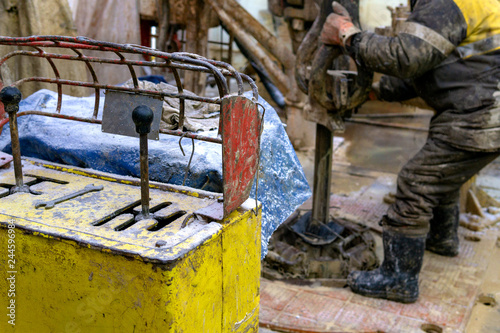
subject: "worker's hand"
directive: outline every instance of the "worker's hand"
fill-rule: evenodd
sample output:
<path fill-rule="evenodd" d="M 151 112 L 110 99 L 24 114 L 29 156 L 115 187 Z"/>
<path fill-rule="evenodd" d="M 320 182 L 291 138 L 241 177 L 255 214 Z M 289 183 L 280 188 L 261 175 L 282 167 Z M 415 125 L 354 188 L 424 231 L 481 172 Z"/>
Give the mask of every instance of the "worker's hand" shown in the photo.
<path fill-rule="evenodd" d="M 373 100 L 380 100 L 379 95 L 380 97 L 380 83 L 378 82 L 374 82 L 368 95 L 368 100 L 372 101 Z"/>
<path fill-rule="evenodd" d="M 361 32 L 353 23 L 347 10 L 341 5 L 335 1 L 332 5 L 334 13 L 330 14 L 327 18 L 322 30 L 320 37 L 321 42 L 325 44 L 333 45 L 337 45 L 344 46 L 349 45 L 351 37 L 355 34 Z"/>

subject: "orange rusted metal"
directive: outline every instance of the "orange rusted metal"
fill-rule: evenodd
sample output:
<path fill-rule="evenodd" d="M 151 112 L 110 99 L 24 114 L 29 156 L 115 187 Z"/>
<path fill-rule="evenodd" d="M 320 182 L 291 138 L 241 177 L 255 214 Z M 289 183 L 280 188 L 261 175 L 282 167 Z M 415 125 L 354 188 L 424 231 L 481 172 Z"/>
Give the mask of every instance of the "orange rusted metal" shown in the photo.
<path fill-rule="evenodd" d="M 47 60 L 53 70 L 55 78 L 41 77 L 27 77 L 19 78 L 6 88 L 16 88 L 28 82 L 43 82 L 56 85 L 58 94 L 57 108 L 53 112 L 26 110 L 17 113 L 19 101 L 12 105 L 17 110 L 9 113 L 9 118 L 4 117 L 3 106 L 0 102 L 0 129 L 11 120 L 11 134 L 17 135 L 17 117 L 31 114 L 98 124 L 103 123 L 98 116 L 100 92 L 104 90 L 120 91 L 151 96 L 160 99 L 167 97 L 179 99 L 179 125 L 177 129 L 169 130 L 160 130 L 161 133 L 221 144 L 223 151 L 223 195 L 229 201 L 224 203 L 224 217 L 246 200 L 249 196 L 259 159 L 259 141 L 261 129 L 261 121 L 256 103 L 258 97 L 257 86 L 249 76 L 239 73 L 227 63 L 211 60 L 191 53 L 169 53 L 137 45 L 112 43 L 80 37 L 52 36 L 10 37 L 0 36 L 0 45 L 8 45 L 20 48 L 3 56 L 0 60 L 0 68 L 10 59 L 20 57 L 42 58 Z M 187 132 L 183 129 L 185 100 L 221 105 L 222 112 L 220 133 L 224 133 L 222 137 L 210 137 L 191 132 Z M 63 85 L 87 87 L 95 90 L 94 112 L 92 117 L 76 117 L 61 113 L 62 99 L 62 89 Z M 153 67 L 163 67 L 172 71 L 177 87 L 177 93 L 148 90 L 139 86 L 134 66 Z M 218 89 L 219 97 L 203 97 L 185 91 L 179 71 L 213 75 Z M 100 81 L 93 68 L 94 63 L 127 66 L 134 86 L 110 85 Z M 84 82 L 62 77 L 53 60 L 84 62 L 92 77 L 89 81 Z M 22 187 L 22 166 L 15 163 L 17 187 Z M 233 77 L 237 83 L 237 92 L 230 92 L 226 77 Z M 130 60 L 129 54 L 139 54 L 145 58 L 154 57 L 156 61 Z M 252 91 L 251 99 L 244 97 L 243 82 L 249 83 Z M 99 51 L 103 56 L 88 56 L 83 53 L 88 50 Z M 55 49 L 73 50 L 74 55 L 51 52 Z M 20 161 L 20 149 L 13 152 L 15 161 Z M 18 137 L 12 145 L 19 146 Z M 6 95 L 7 104 L 10 95 Z"/>
<path fill-rule="evenodd" d="M 256 104 L 255 104 L 247 98 L 242 96 L 233 96 L 222 101 L 222 126 L 223 148 L 224 199 L 224 213 L 225 215 L 237 208 L 248 198 L 258 168 L 260 144 L 261 120 Z"/>

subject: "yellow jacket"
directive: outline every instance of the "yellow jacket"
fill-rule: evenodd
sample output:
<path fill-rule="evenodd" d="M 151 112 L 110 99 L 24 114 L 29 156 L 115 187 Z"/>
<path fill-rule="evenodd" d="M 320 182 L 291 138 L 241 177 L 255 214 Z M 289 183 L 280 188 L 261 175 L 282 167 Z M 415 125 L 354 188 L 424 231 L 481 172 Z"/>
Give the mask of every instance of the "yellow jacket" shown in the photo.
<path fill-rule="evenodd" d="M 368 32 L 363 32 L 355 36 L 352 41 L 353 52 L 357 61 L 373 71 L 388 74 L 380 81 L 380 93 L 382 98 L 388 100 L 401 100 L 419 96 L 437 111 L 437 116 L 443 113 L 466 116 L 461 122 L 475 125 L 483 134 L 489 131 L 488 137 L 478 140 L 483 142 L 466 144 L 469 148 L 491 150 L 500 149 L 500 114 L 480 114 L 479 110 L 488 110 L 498 105 L 500 110 L 500 0 L 417 0 L 412 3 L 413 9 L 407 21 L 403 23 L 396 37 L 387 37 Z M 462 138 L 449 136 L 443 138 L 449 141 L 456 141 Z M 463 136 L 478 136 L 477 131 L 475 135 L 469 134 Z M 450 122 L 451 117 L 445 121 Z"/>

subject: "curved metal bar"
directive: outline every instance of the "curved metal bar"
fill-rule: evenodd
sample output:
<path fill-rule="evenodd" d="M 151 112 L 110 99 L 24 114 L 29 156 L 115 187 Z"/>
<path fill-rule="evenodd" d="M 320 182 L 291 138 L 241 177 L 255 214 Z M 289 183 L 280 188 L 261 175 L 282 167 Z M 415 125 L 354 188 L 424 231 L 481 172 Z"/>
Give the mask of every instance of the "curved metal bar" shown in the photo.
<path fill-rule="evenodd" d="M 185 99 L 183 98 L 179 98 L 179 120 L 178 127 L 181 131 L 182 130 L 184 125 L 185 109 Z M 183 85 L 179 74 L 176 68 L 172 67 L 170 67 L 174 76 L 178 90 L 178 94 L 183 94 L 184 90 L 183 89 Z M 171 66 L 171 61 L 167 60 L 166 62 L 170 64 Z"/>
<path fill-rule="evenodd" d="M 17 113 L 17 117 L 28 115 L 37 115 L 63 119 L 67 120 L 71 120 L 89 123 L 101 124 L 102 122 L 101 120 L 90 118 L 79 117 L 66 115 L 58 113 L 52 112 L 36 111 L 32 110 L 34 111 L 22 111 Z M 10 121 L 7 117 L 5 120 L 0 121 L 0 128 L 1 128 Z"/>
<path fill-rule="evenodd" d="M 9 59 L 17 55 L 28 55 L 27 52 L 30 55 L 36 56 L 39 52 L 26 51 L 22 50 L 15 50 L 17 51 L 13 51 L 4 56 L 0 61 L 0 66 L 1 66 Z"/>
<path fill-rule="evenodd" d="M 44 82 L 56 84 L 59 83 L 63 85 L 79 86 L 92 88 L 97 87 L 101 89 L 109 89 L 119 91 L 124 91 L 128 92 L 141 93 L 147 95 L 175 98 L 182 98 L 202 102 L 216 104 L 220 104 L 221 102 L 220 98 L 214 98 L 195 96 L 197 95 L 175 94 L 151 90 L 139 89 L 131 88 L 120 86 L 99 84 L 95 84 L 86 82 L 57 79 L 53 79 L 41 77 L 30 77 L 32 78 L 27 78 L 16 81 L 11 85 L 16 87 L 26 82 Z"/>
<path fill-rule="evenodd" d="M 199 135 L 193 132 L 184 132 L 180 130 L 160 130 L 159 132 L 163 134 L 167 134 L 177 136 L 183 136 L 187 138 L 193 138 L 197 140 L 209 142 L 213 143 L 222 144 L 222 140 L 219 136 L 215 138 L 206 136 Z"/>
<path fill-rule="evenodd" d="M 11 52 L 0 60 L 0 67 L 10 58 L 18 55 L 22 55 L 46 58 L 56 72 L 56 79 L 37 77 L 27 78 L 16 81 L 13 85 L 17 86 L 29 81 L 53 83 L 58 85 L 59 96 L 62 96 L 62 85 L 68 85 L 92 88 L 96 89 L 96 102 L 94 108 L 94 118 L 97 117 L 100 93 L 99 89 L 110 89 L 163 97 L 179 98 L 180 104 L 180 125 L 178 130 L 164 130 L 160 133 L 181 136 L 182 132 L 186 99 L 209 103 L 220 104 L 222 98 L 228 95 L 229 90 L 225 75 L 235 77 L 238 84 L 238 94 L 244 94 L 243 81 L 248 81 L 252 90 L 254 103 L 258 98 L 258 90 L 256 84 L 249 76 L 238 73 L 231 65 L 221 62 L 207 59 L 203 57 L 187 53 L 168 53 L 141 46 L 128 44 L 120 44 L 98 41 L 82 37 L 50 36 L 15 37 L 0 37 L 0 45 L 27 46 L 34 48 L 40 52 L 34 52 L 22 50 Z M 133 66 L 167 67 L 171 68 L 178 88 L 177 94 L 140 89 L 135 71 Z M 198 71 L 213 74 L 219 90 L 219 98 L 212 98 L 188 95 L 184 91 L 178 70 Z M 115 64 L 128 66 L 134 83 L 134 88 L 130 88 L 112 85 L 100 84 L 91 64 L 93 62 Z M 85 62 L 93 78 L 93 83 L 61 79 L 52 59 L 75 60 Z M 80 51 L 85 49 L 103 52 L 114 52 L 120 59 L 110 59 L 84 56 Z M 166 61 L 158 62 L 132 60 L 127 60 L 123 53 L 149 55 Z M 71 48 L 77 55 L 65 55 L 43 52 L 42 47 Z M 204 137 L 194 134 L 187 134 L 187 137 L 210 142 L 221 143 L 221 137 L 214 138 Z M 60 112 L 60 100 L 58 100 L 58 112 Z M 42 114 L 54 117 L 54 114 L 44 113 Z M 80 120 L 90 122 L 98 122 L 95 118 L 94 121 Z M 71 119 L 71 117 L 65 116 L 63 118 Z"/>
<path fill-rule="evenodd" d="M 84 48 L 83 45 L 90 46 L 95 50 L 144 54 L 156 57 L 189 63 L 196 65 L 200 65 L 209 69 L 218 77 L 224 81 L 223 78 L 215 67 L 206 59 L 201 60 L 201 58 L 195 59 L 188 57 L 180 56 L 175 53 L 169 53 L 142 46 L 130 44 L 120 44 L 95 40 L 84 37 L 73 37 L 63 36 L 48 35 L 44 36 L 16 37 L 0 37 L 0 44 L 23 46 L 59 47 L 67 47 Z M 65 45 L 61 42 L 74 43 L 73 45 Z M 59 42 L 59 46 L 55 46 L 53 42 Z M 223 93 L 227 94 L 227 88 Z M 76 44 L 84 44 L 82 45 L 74 45 Z"/>
<path fill-rule="evenodd" d="M 218 66 L 225 68 L 230 72 L 231 72 L 232 76 L 234 76 L 237 82 L 238 90 L 238 95 L 242 95 L 244 91 L 243 85 L 243 81 L 241 77 L 240 73 L 237 72 L 236 69 L 229 64 L 223 62 L 215 61 L 213 62 Z"/>
<path fill-rule="evenodd" d="M 185 180 L 186 182 L 187 177 L 195 150 L 195 145 L 194 140 L 195 139 L 191 138 L 192 142 L 192 150 L 188 164 L 186 168 L 186 169 L 182 185 L 183 187 L 185 184 Z M 184 157 L 185 155 L 185 153 L 181 143 L 182 139 L 186 136 L 187 132 L 183 132 L 185 133 L 180 137 L 179 142 L 179 147 Z"/>
<path fill-rule="evenodd" d="M 172 62 L 170 59 L 164 58 L 165 62 L 136 61 L 127 59 L 123 60 L 100 58 L 84 56 L 82 57 L 49 53 L 39 54 L 39 52 L 23 51 L 15 51 L 6 55 L 0 62 L 0 66 L 7 60 L 12 57 L 17 55 L 21 55 L 39 57 L 48 57 L 56 59 L 68 60 L 87 61 L 92 62 L 113 64 L 122 65 L 148 66 L 151 67 L 163 67 L 174 68 L 184 70 L 188 70 L 199 71 L 209 73 L 213 72 L 207 68 L 202 66 L 195 66 L 187 64 Z M 222 75 L 234 76 L 233 73 L 226 69 L 221 69 Z M 242 77 L 249 82 L 254 81 L 246 75 L 237 73 Z"/>
<path fill-rule="evenodd" d="M 170 59 L 183 62 L 191 63 L 195 65 L 199 65 L 207 68 L 214 74 L 219 90 L 221 98 L 228 94 L 228 88 L 227 83 L 224 77 L 220 71 L 206 59 L 201 60 L 188 57 L 184 57 L 176 54 L 175 53 L 171 54 L 164 52 L 159 51 L 149 48 L 141 46 L 130 44 L 121 45 L 107 42 L 97 42 L 104 46 L 115 47 L 122 49 L 124 51 L 135 53 L 146 54 L 160 58 L 165 59 Z M 83 38 L 82 41 L 84 43 L 98 43 L 95 41 Z"/>
<path fill-rule="evenodd" d="M 46 37 L 55 37 L 42 40 L 39 37 L 41 36 L 33 36 L 35 37 L 18 38 L 0 37 L 0 45 L 22 46 L 54 47 L 55 47 L 53 41 L 57 39 L 59 43 L 58 47 L 67 48 L 74 48 L 107 52 L 118 52 L 138 54 L 144 54 L 157 57 L 161 53 L 163 58 L 169 58 L 169 53 L 143 47 L 134 47 L 129 44 L 127 45 L 118 44 L 107 42 L 97 41 L 81 37 L 71 40 L 67 38 L 61 39 L 64 36 L 43 36 Z M 108 46 L 104 46 L 105 43 Z"/>
<path fill-rule="evenodd" d="M 68 120 L 77 121 L 96 124 L 102 124 L 102 120 L 90 118 L 71 116 L 53 112 L 49 112 L 39 111 L 31 110 L 33 111 L 23 111 L 16 113 L 17 117 L 29 115 L 37 115 Z M 210 137 L 197 134 L 193 132 L 185 132 L 178 130 L 160 130 L 159 133 L 177 136 L 182 136 L 193 139 L 201 141 L 209 142 L 218 144 L 222 144 L 222 139 L 218 137 Z M 9 118 L 6 118 L 0 121 L 0 128 L 2 128 L 5 124 L 9 123 Z"/>
<path fill-rule="evenodd" d="M 179 57 L 181 59 L 176 59 L 174 60 L 182 61 L 186 59 L 190 59 L 193 63 L 204 67 L 208 67 L 211 73 L 214 74 L 214 77 L 219 90 L 219 94 L 221 98 L 225 97 L 228 93 L 229 89 L 227 83 L 227 82 L 221 71 L 216 68 L 215 66 L 208 63 L 207 62 L 196 59 L 185 58 Z M 157 56 L 161 58 L 163 57 L 161 56 Z M 176 57 L 172 57 L 173 60 Z M 191 69 L 187 68 L 185 69 L 189 70 Z"/>
<path fill-rule="evenodd" d="M 85 61 L 110 64 L 125 65 L 149 66 L 150 67 L 170 67 L 165 62 L 163 63 L 147 61 L 137 61 L 125 59 L 123 60 L 104 58 L 91 57 L 83 55 L 81 57 L 77 56 L 65 55 L 61 54 L 49 53 L 45 52 L 41 54 L 37 52 L 22 50 L 17 50 L 7 54 L 7 55 L 0 60 L 0 67 L 7 60 L 14 56 L 21 55 L 37 57 L 48 57 L 56 59 L 69 60 Z M 206 72 L 210 72 L 207 68 L 203 67 L 185 67 L 190 65 L 176 64 L 176 67 L 180 69 L 188 69 L 198 70 Z M 69 47 L 74 50 L 76 50 L 76 48 Z M 111 52 L 115 52 L 113 49 Z"/>
<path fill-rule="evenodd" d="M 255 82 L 252 78 L 245 74 L 240 74 L 249 84 L 251 87 L 253 95 L 254 102 L 256 102 L 258 100 L 259 96 L 258 92 L 258 88 Z"/>
<path fill-rule="evenodd" d="M 130 73 L 131 74 L 134 86 L 134 88 L 138 89 L 139 88 L 137 76 L 133 67 L 131 64 L 126 64 L 129 69 Z M 122 62 L 126 60 L 126 58 L 119 52 L 116 51 L 113 53 L 117 54 L 121 61 Z"/>
<path fill-rule="evenodd" d="M 62 103 L 62 85 L 59 83 L 57 83 L 57 87 L 58 97 L 56 112 L 60 114 Z M 52 59 L 47 57 L 44 57 L 49 63 L 52 68 L 57 80 L 60 80 L 60 76 L 59 72 Z M 35 49 L 42 55 L 42 58 L 45 52 L 41 49 L 37 47 L 32 47 Z"/>
<path fill-rule="evenodd" d="M 262 110 L 261 122 L 260 126 L 259 135 L 258 141 L 259 139 L 259 146 L 260 148 L 262 135 L 264 128 L 264 121 L 266 110 L 264 106 L 260 103 L 256 102 L 257 107 L 261 106 Z M 258 209 L 258 190 L 259 178 L 260 172 L 258 171 L 256 172 L 255 187 L 255 202 L 256 200 L 255 212 L 257 215 Z M 261 165 L 260 164 L 261 155 L 259 153 L 258 155 L 258 159 L 257 166 Z"/>
<path fill-rule="evenodd" d="M 94 109 L 93 118 L 97 118 L 98 114 L 100 99 L 100 90 L 97 86 L 95 89 L 95 102 Z M 90 62 L 90 61 L 83 59 L 92 77 L 95 84 L 99 84 L 99 82 L 96 74 Z M 76 49 L 72 48 L 71 49 L 78 55 L 79 59 L 84 57 L 82 53 Z"/>
<path fill-rule="evenodd" d="M 58 36 L 39 36 L 39 40 L 54 40 L 52 39 L 59 40 L 72 41 L 86 44 L 95 45 L 119 49 L 119 50 L 134 53 L 146 54 L 152 56 L 164 59 L 170 59 L 178 61 L 190 63 L 206 67 L 214 74 L 219 90 L 221 98 L 228 94 L 227 82 L 222 74 L 215 66 L 211 64 L 205 59 L 203 60 L 180 56 L 159 51 L 146 47 L 129 44 L 122 45 L 114 43 L 99 41 L 97 41 L 82 37 L 78 37 L 74 38 Z"/>
<path fill-rule="evenodd" d="M 216 65 L 224 68 L 228 70 L 232 75 L 230 75 L 236 78 L 238 89 L 238 95 L 242 95 L 244 91 L 243 85 L 243 81 L 240 73 L 233 67 L 230 64 L 226 63 L 220 61 L 210 60 L 212 63 Z"/>
<path fill-rule="evenodd" d="M 242 95 L 243 93 L 243 81 L 242 81 L 240 73 L 237 72 L 230 64 L 219 61 L 208 59 L 196 54 L 185 52 L 178 52 L 180 53 L 175 53 L 182 56 L 186 56 L 206 61 L 214 65 L 227 69 L 231 74 L 231 76 L 235 77 L 238 87 L 238 95 Z"/>

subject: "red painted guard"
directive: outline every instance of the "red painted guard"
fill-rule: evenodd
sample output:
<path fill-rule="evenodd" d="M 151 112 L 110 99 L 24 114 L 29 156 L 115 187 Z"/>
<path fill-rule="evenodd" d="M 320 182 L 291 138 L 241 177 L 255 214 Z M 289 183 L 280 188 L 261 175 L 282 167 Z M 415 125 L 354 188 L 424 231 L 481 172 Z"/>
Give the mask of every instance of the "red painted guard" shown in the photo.
<path fill-rule="evenodd" d="M 260 146 L 260 140 L 261 118 L 257 108 L 257 105 L 247 98 L 242 96 L 232 96 L 223 99 L 221 104 L 222 118 L 223 180 L 224 208 L 224 216 L 226 216 L 248 199 L 258 167 Z"/>

